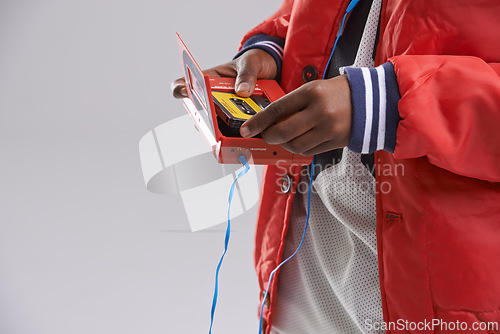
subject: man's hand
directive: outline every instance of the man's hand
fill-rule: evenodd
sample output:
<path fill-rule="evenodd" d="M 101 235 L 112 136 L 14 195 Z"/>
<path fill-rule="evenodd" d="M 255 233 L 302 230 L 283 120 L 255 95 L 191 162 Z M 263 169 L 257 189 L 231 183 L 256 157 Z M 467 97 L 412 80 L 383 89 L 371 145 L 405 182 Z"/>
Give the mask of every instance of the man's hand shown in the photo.
<path fill-rule="evenodd" d="M 250 97 L 254 91 L 257 79 L 274 79 L 277 74 L 277 66 L 273 57 L 265 51 L 258 49 L 251 49 L 242 54 L 241 56 L 234 60 L 225 64 L 214 67 L 203 72 L 212 77 L 236 77 L 235 89 L 237 94 L 242 97 Z M 175 98 L 183 98 L 188 96 L 187 93 L 184 78 L 180 78 L 173 82 L 171 86 L 173 94 Z"/>
<path fill-rule="evenodd" d="M 351 94 L 349 83 L 345 75 L 331 79 L 314 81 L 304 85 L 271 104 L 244 123 L 240 129 L 242 137 L 252 137 L 260 133 L 267 144 L 279 144 L 291 152 L 308 156 L 347 146 L 350 140 L 352 117 Z"/>

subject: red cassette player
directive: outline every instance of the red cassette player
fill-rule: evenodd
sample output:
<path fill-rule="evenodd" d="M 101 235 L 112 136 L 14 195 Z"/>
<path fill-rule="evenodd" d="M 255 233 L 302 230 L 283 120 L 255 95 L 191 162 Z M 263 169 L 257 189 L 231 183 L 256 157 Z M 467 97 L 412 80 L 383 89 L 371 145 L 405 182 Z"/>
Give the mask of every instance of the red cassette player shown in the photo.
<path fill-rule="evenodd" d="M 278 145 L 269 145 L 260 138 L 242 138 L 239 133 L 239 128 L 244 121 L 263 109 L 268 104 L 282 97 L 284 93 L 275 80 L 258 80 L 254 94 L 249 98 L 242 98 L 236 95 L 234 90 L 235 78 L 211 77 L 204 74 L 177 33 L 177 39 L 182 60 L 187 90 L 189 98 L 183 99 L 185 108 L 192 118 L 196 126 L 210 146 L 218 162 L 224 164 L 239 164 L 238 156 L 244 155 L 248 162 L 255 165 L 267 165 L 279 163 L 283 165 L 290 164 L 309 164 L 313 158 L 291 153 Z"/>

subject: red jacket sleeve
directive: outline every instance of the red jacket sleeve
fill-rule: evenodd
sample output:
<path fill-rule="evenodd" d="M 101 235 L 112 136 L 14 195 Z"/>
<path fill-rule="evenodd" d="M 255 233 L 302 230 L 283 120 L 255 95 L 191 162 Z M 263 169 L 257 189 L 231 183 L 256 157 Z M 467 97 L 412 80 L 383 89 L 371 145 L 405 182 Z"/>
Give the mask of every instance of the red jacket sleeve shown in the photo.
<path fill-rule="evenodd" d="M 494 182 L 500 182 L 500 63 L 487 63 L 478 57 L 458 56 L 428 56 L 424 55 L 412 56 L 405 55 L 391 58 L 398 80 L 401 97 L 398 106 L 401 119 L 397 132 L 397 140 L 394 153 L 395 159 L 405 159 L 426 156 L 430 163 L 457 174 Z"/>
<path fill-rule="evenodd" d="M 293 5 L 294 0 L 284 0 L 280 8 L 272 15 L 265 20 L 260 24 L 248 32 L 243 38 L 240 45 L 240 50 L 246 40 L 255 35 L 261 33 L 281 38 L 285 38 L 288 28 L 290 20 L 291 12 Z"/>

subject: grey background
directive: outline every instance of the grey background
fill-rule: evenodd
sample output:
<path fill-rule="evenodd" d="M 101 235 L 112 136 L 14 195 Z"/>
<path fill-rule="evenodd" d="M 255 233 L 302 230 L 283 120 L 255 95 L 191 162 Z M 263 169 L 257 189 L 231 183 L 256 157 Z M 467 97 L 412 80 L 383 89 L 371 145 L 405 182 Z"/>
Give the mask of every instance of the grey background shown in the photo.
<path fill-rule="evenodd" d="M 224 227 L 219 226 L 207 232 L 187 233 L 188 225 L 179 196 L 151 194 L 144 187 L 138 153 L 138 141 L 147 132 L 170 119 L 184 114 L 181 104 L 170 97 L 170 82 L 182 74 L 174 32 L 179 31 L 202 67 L 210 67 L 231 59 L 244 33 L 278 8 L 280 0 L 161 1 L 157 0 L 0 0 L 0 334 L 66 334 L 207 333 L 215 268 L 223 247 Z M 221 275 L 221 291 L 214 333 L 256 333 L 258 293 L 252 262 L 255 209 L 233 222 L 234 232 Z"/>

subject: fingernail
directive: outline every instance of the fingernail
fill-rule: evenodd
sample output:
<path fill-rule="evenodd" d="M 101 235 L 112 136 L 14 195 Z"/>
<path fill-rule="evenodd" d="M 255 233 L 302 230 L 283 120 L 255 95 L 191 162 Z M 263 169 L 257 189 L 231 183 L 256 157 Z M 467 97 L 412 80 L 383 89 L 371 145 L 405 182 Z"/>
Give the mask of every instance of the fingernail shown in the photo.
<path fill-rule="evenodd" d="M 248 83 L 244 82 L 239 84 L 236 90 L 239 92 L 249 92 L 250 90 L 250 85 Z"/>
<path fill-rule="evenodd" d="M 181 95 L 186 97 L 188 96 L 187 91 L 185 87 L 183 87 L 182 89 L 181 87 L 180 93 Z"/>
<path fill-rule="evenodd" d="M 240 134 L 244 137 L 248 137 L 250 135 L 250 131 L 247 126 L 241 126 L 240 129 Z"/>

